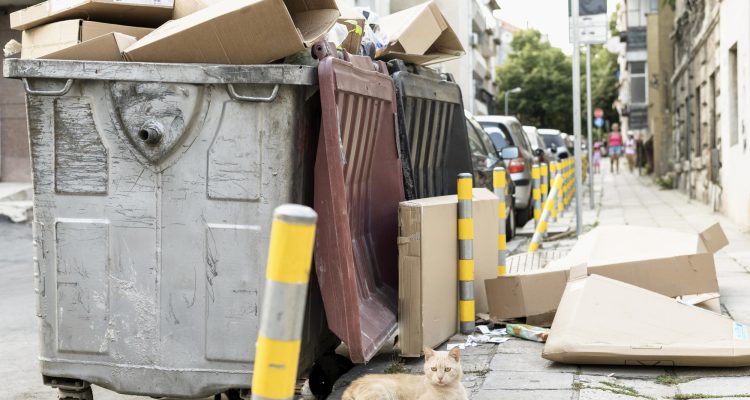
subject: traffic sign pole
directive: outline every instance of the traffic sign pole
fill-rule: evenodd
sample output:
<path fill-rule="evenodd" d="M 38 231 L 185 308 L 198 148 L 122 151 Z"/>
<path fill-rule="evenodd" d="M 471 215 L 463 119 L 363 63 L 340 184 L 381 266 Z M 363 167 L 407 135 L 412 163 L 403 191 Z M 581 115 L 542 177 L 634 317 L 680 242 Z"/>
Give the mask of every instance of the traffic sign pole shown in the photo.
<path fill-rule="evenodd" d="M 586 72 L 587 104 L 587 126 L 588 142 L 589 190 L 589 199 L 590 209 L 594 210 L 595 206 L 594 201 L 594 180 L 593 157 L 592 125 L 592 106 L 591 83 L 591 44 L 586 44 Z"/>
<path fill-rule="evenodd" d="M 575 0 L 572 3 L 573 61 L 572 69 L 573 81 L 573 112 L 574 134 L 575 181 L 576 215 L 576 233 L 579 237 L 582 232 L 582 210 L 581 203 L 582 197 L 580 187 L 582 173 L 581 152 L 581 104 L 580 51 L 579 40 L 580 33 L 578 28 L 579 22 L 579 1 Z"/>

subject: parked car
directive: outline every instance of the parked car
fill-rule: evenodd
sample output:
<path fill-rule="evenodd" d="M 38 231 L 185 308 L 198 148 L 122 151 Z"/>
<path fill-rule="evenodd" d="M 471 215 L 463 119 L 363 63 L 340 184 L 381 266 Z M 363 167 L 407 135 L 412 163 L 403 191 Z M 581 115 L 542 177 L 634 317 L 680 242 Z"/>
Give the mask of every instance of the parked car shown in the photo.
<path fill-rule="evenodd" d="M 571 154 L 563 138 L 562 134 L 559 130 L 555 129 L 539 129 L 538 131 L 547 148 L 560 160 L 568 158 Z"/>
<path fill-rule="evenodd" d="M 474 166 L 474 179 L 475 187 L 485 187 L 492 191 L 494 190 L 493 181 L 494 168 L 498 166 L 502 166 L 505 157 L 516 158 L 518 150 L 514 147 L 505 147 L 503 152 L 498 152 L 489 135 L 467 110 L 465 114 L 470 149 Z M 506 236 L 508 240 L 514 237 L 516 229 L 515 202 L 515 185 L 507 167 L 505 167 L 507 184 L 505 194 L 506 216 Z"/>
<path fill-rule="evenodd" d="M 522 226 L 533 217 L 533 210 L 531 172 L 535 157 L 533 148 L 524 132 L 521 123 L 513 116 L 483 116 L 476 118 L 490 136 L 498 152 L 507 147 L 516 147 L 518 151 L 518 156 L 511 159 L 504 159 L 507 168 L 510 173 L 516 188 L 516 201 L 515 206 L 517 223 Z"/>
<path fill-rule="evenodd" d="M 532 146 L 536 159 L 537 163 L 548 163 L 552 161 L 557 161 L 556 155 L 549 150 L 543 140 L 540 136 L 536 127 L 532 126 L 523 126 L 523 130 Z"/>

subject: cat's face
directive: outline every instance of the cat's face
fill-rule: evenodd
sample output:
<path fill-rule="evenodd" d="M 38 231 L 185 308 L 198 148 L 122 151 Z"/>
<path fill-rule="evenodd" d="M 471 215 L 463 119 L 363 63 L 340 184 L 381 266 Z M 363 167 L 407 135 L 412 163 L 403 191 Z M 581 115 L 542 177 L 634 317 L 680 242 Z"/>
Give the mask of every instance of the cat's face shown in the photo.
<path fill-rule="evenodd" d="M 462 371 L 460 361 L 460 352 L 459 348 L 453 348 L 450 352 L 436 351 L 428 348 L 424 348 L 425 358 L 424 371 L 426 377 L 431 384 L 438 386 L 448 386 L 453 384 L 460 380 Z"/>

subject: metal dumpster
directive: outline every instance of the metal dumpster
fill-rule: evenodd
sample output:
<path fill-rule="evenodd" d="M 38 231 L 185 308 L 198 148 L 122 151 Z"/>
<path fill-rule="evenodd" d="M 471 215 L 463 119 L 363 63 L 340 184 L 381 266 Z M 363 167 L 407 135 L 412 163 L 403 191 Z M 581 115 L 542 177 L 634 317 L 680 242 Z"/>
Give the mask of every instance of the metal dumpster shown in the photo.
<path fill-rule="evenodd" d="M 456 194 L 456 178 L 459 173 L 469 172 L 473 170 L 470 150 L 464 116 L 464 110 L 460 86 L 453 81 L 451 74 L 442 74 L 428 68 L 405 63 L 401 60 L 390 60 L 388 67 L 395 84 L 398 108 L 397 119 L 399 128 L 400 154 L 403 166 L 405 193 L 407 199 L 413 199 Z"/>
<path fill-rule="evenodd" d="M 320 111 L 319 96 L 311 96 L 318 80 L 315 68 L 289 65 L 247 66 L 192 65 L 21 60 L 5 60 L 4 76 L 24 79 L 33 165 L 35 272 L 41 335 L 40 358 L 45 383 L 74 391 L 93 383 L 122 393 L 156 396 L 197 397 L 250 386 L 269 235 L 273 208 L 283 203 L 312 204 L 312 171 Z M 299 371 L 306 372 L 317 355 L 339 343 L 327 328 L 317 282 L 311 283 Z"/>
<path fill-rule="evenodd" d="M 315 170 L 315 208 L 319 215 L 315 258 L 316 270 L 320 283 L 330 328 L 348 345 L 350 358 L 355 362 L 367 362 L 397 330 L 398 275 L 397 245 L 398 223 L 397 216 L 399 202 L 404 200 L 402 168 L 397 149 L 395 126 L 396 105 L 393 83 L 383 62 L 374 63 L 369 57 L 343 55 L 344 59 L 337 58 L 335 48 L 317 43 L 312 50 L 320 60 L 318 70 L 323 114 Z"/>

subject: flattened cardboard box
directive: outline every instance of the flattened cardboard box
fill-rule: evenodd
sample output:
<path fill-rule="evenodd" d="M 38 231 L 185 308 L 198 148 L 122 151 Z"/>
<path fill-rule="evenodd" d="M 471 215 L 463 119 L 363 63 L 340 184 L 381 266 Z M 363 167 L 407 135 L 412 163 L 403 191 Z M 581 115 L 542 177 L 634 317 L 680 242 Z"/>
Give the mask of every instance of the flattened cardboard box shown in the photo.
<path fill-rule="evenodd" d="M 388 36 L 389 44 L 387 48 L 377 50 L 377 58 L 387 60 L 396 58 L 417 64 L 427 65 L 446 61 L 458 58 L 466 54 L 460 41 L 435 2 L 431 0 L 423 4 L 380 18 L 379 23 L 380 27 Z"/>
<path fill-rule="evenodd" d="M 228 0 L 217 2 L 177 20 L 169 21 L 127 49 L 124 54 L 129 61 L 191 63 L 258 64 L 268 63 L 302 51 L 324 36 L 335 23 L 340 14 L 334 0 L 311 0 L 307 1 L 289 0 Z"/>
<path fill-rule="evenodd" d="M 419 357 L 424 347 L 435 347 L 455 334 L 458 324 L 457 209 L 457 197 L 453 195 L 402 202 L 399 208 L 399 316 L 400 348 L 403 356 Z M 473 198 L 475 277 L 476 312 L 486 312 L 487 304 L 482 281 L 497 274 L 497 257 L 498 199 L 486 189 L 474 189 Z"/>
<path fill-rule="evenodd" d="M 527 317 L 531 323 L 546 325 L 551 320 L 563 294 L 571 266 L 587 265 L 589 272 L 626 282 L 671 297 L 719 292 L 713 254 L 729 243 L 720 226 L 716 224 L 699 234 L 687 233 L 665 229 L 628 226 L 607 226 L 599 227 L 582 236 L 567 256 L 548 264 L 545 268 L 508 275 L 485 281 L 491 318 L 505 320 Z"/>
<path fill-rule="evenodd" d="M 117 33 L 109 33 L 81 43 L 46 55 L 40 58 L 44 59 L 67 60 L 98 61 L 124 61 L 123 50 L 137 41 L 135 37 Z"/>
<path fill-rule="evenodd" d="M 172 18 L 173 6 L 173 0 L 49 0 L 10 14 L 10 24 L 12 29 L 19 30 L 26 30 L 41 25 L 63 20 L 80 19 L 155 28 Z"/>
<path fill-rule="evenodd" d="M 750 366 L 750 340 L 747 327 L 724 316 L 696 307 L 683 304 L 671 298 L 625 283 L 597 275 L 586 276 L 584 271 L 582 276 L 568 283 L 543 351 L 543 358 L 553 361 L 576 364 L 592 364 L 670 366 L 732 367 Z"/>
<path fill-rule="evenodd" d="M 27 59 L 32 58 L 47 58 L 55 52 L 59 56 L 63 54 L 73 55 L 76 50 L 72 49 L 64 53 L 58 53 L 62 50 L 73 47 L 96 38 L 100 39 L 95 43 L 106 55 L 99 56 L 89 51 L 94 49 L 91 42 L 85 46 L 88 50 L 89 60 L 114 61 L 109 59 L 112 52 L 111 44 L 115 37 L 111 35 L 109 39 L 110 48 L 101 48 L 102 44 L 106 44 L 107 39 L 100 37 L 114 33 L 118 33 L 137 38 L 145 37 L 153 29 L 80 20 L 68 20 L 49 24 L 24 31 L 22 35 L 22 51 L 21 58 Z M 117 46 L 129 45 L 135 42 L 120 38 L 120 42 L 114 42 Z M 66 58 L 70 59 L 85 59 L 83 58 Z M 116 60 L 122 60 L 121 56 Z"/>

